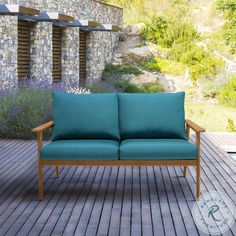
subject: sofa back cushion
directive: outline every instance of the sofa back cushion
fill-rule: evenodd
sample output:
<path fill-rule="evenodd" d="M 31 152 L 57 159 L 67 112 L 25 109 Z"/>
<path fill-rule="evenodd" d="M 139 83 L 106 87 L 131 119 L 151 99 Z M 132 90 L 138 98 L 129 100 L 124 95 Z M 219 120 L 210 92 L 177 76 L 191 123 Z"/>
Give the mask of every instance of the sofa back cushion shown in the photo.
<path fill-rule="evenodd" d="M 52 140 L 71 139 L 108 139 L 119 140 L 118 113 L 118 101 L 117 94 L 79 94 L 79 95 L 63 93 L 59 92 L 55 92 L 53 95 L 53 113 L 54 125 L 52 135 Z"/>
<path fill-rule="evenodd" d="M 186 139 L 185 126 L 184 101 L 185 92 L 179 92 L 177 93 L 166 93 L 144 94 L 127 94 L 123 93 L 118 95 L 119 105 L 119 122 L 121 139 L 136 138 L 181 138 Z"/>

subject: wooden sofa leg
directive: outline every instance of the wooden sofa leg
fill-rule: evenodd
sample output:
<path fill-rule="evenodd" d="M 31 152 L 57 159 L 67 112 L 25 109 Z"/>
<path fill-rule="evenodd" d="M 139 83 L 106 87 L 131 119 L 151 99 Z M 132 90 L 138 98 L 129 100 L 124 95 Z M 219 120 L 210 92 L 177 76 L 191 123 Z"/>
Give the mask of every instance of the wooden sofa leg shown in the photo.
<path fill-rule="evenodd" d="M 43 167 L 41 162 L 39 160 L 38 165 L 38 196 L 39 200 L 43 200 Z"/>
<path fill-rule="evenodd" d="M 60 167 L 56 166 L 55 165 L 56 177 L 59 177 L 59 168 Z"/>
<path fill-rule="evenodd" d="M 187 167 L 188 166 L 184 166 L 183 174 L 185 178 L 186 177 Z"/>
<path fill-rule="evenodd" d="M 200 196 L 200 162 L 199 162 L 196 167 L 196 198 L 198 199 Z"/>

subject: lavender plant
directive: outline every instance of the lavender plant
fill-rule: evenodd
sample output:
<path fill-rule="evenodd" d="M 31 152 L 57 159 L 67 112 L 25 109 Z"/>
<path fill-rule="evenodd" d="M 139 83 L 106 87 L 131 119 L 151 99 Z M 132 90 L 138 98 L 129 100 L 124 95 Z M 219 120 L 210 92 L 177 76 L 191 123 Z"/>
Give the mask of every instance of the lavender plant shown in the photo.
<path fill-rule="evenodd" d="M 1 86 L 0 89 L 0 138 L 6 138 L 31 139 L 35 138 L 34 134 L 31 131 L 32 128 L 40 124 L 48 121 L 52 119 L 52 102 L 51 93 L 54 91 L 60 91 L 79 94 L 86 93 L 90 93 L 90 91 L 86 89 L 80 87 L 78 83 L 74 82 L 67 81 L 67 83 L 60 82 L 51 84 L 47 81 L 43 80 L 39 80 L 34 78 L 29 78 L 20 83 L 18 89 L 13 86 L 8 86 L 8 88 Z M 46 138 L 49 138 L 49 133 L 46 133 Z"/>

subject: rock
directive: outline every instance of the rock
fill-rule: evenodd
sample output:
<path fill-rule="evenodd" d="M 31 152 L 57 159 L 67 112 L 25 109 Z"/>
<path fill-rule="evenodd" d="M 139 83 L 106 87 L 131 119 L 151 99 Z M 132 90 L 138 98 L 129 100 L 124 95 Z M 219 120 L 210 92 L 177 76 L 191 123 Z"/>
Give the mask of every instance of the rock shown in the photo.
<path fill-rule="evenodd" d="M 112 64 L 117 65 L 119 65 L 123 64 L 123 59 L 121 58 L 117 58 L 115 56 L 112 60 Z"/>
<path fill-rule="evenodd" d="M 141 29 L 146 25 L 143 23 L 138 23 L 140 24 L 128 25 L 127 26 L 123 28 L 123 31 L 125 35 L 131 35 L 135 36 L 135 35 L 137 36 L 142 34 L 140 33 Z"/>
<path fill-rule="evenodd" d="M 191 86 L 193 85 L 187 84 L 184 80 L 183 76 L 175 76 L 158 72 L 151 72 L 143 70 L 142 73 L 142 74 L 136 76 L 134 75 L 124 75 L 123 78 L 128 80 L 133 84 L 138 85 L 153 84 L 157 83 L 163 85 L 165 91 L 168 92 L 185 91 L 187 87 Z"/>
<path fill-rule="evenodd" d="M 187 87 L 191 87 L 193 85 L 191 81 L 190 80 L 186 81 L 183 76 L 174 76 L 169 74 L 159 73 L 158 76 L 160 82 L 163 86 L 165 90 L 165 91 L 170 92 L 185 91 Z"/>
<path fill-rule="evenodd" d="M 126 53 L 123 56 L 124 62 L 133 62 L 140 63 L 140 61 L 143 61 L 152 60 L 154 57 L 152 50 L 147 46 L 142 46 L 144 47 L 139 47 L 128 49 Z"/>
<path fill-rule="evenodd" d="M 131 79 L 130 77 L 130 82 L 136 85 L 140 85 L 156 83 L 159 82 L 158 75 L 147 71 L 143 71 L 142 74 L 138 75 L 139 76 L 132 75 Z"/>

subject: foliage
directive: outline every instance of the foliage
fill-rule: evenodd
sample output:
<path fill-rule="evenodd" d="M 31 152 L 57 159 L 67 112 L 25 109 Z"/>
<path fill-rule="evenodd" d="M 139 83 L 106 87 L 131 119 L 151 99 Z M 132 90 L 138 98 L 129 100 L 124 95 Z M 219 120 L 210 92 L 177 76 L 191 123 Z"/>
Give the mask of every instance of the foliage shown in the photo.
<path fill-rule="evenodd" d="M 225 38 L 226 44 L 230 46 L 231 50 L 232 53 L 236 53 L 236 1 L 234 0 L 218 0 L 217 3 L 217 8 L 224 13 L 224 15 L 227 21 L 225 24 L 224 29 L 225 27 Z"/>
<path fill-rule="evenodd" d="M 32 139 L 34 136 L 30 129 L 42 123 L 46 122 L 52 119 L 51 98 L 51 94 L 49 90 L 29 89 L 21 88 L 23 89 L 19 89 L 14 93 L 5 95 L 0 98 L 1 103 L 0 112 L 0 138 L 5 138 Z"/>
<path fill-rule="evenodd" d="M 227 128 L 226 126 L 227 131 L 232 132 L 236 132 L 236 125 L 235 125 L 233 120 L 232 119 L 228 119 L 227 121 L 228 123 Z"/>
<path fill-rule="evenodd" d="M 142 72 L 138 67 L 131 65 L 128 64 L 120 65 L 106 64 L 104 73 L 108 72 L 107 73 L 124 74 L 131 74 L 138 75 L 142 73 Z"/>
<path fill-rule="evenodd" d="M 108 77 L 104 78 L 104 81 L 114 88 L 115 91 L 119 92 L 136 93 L 142 93 L 143 91 L 142 89 L 137 86 L 133 84 L 127 79 L 123 77 L 116 74 L 115 76 L 114 74 Z"/>
<path fill-rule="evenodd" d="M 143 22 L 149 17 L 150 13 L 155 12 L 163 12 L 174 18 L 178 18 L 185 17 L 188 12 L 189 8 L 189 0 L 157 0 L 131 0 L 100 0 L 107 3 L 108 3 L 117 5 L 123 7 L 124 17 L 124 23 L 127 24 L 131 24 Z"/>
<path fill-rule="evenodd" d="M 142 65 L 143 68 L 149 71 L 158 71 L 169 74 L 174 75 L 180 75 L 184 74 L 185 68 L 186 67 L 182 64 L 176 61 L 168 59 L 162 58 L 156 58 L 156 60 L 146 62 L 143 64 Z"/>
<path fill-rule="evenodd" d="M 223 105 L 236 108 L 236 76 L 235 76 L 230 79 L 230 80 L 224 87 L 221 92 L 219 97 L 220 99 L 221 104 L 223 104 Z"/>
<path fill-rule="evenodd" d="M 225 40 L 225 32 L 223 28 L 221 27 L 220 29 L 216 30 L 205 35 L 205 37 L 208 49 L 212 51 L 217 51 L 222 55 L 228 58 L 229 59 L 233 60 L 234 58 L 232 51 L 229 45 L 226 45 Z"/>
<path fill-rule="evenodd" d="M 186 67 L 182 64 L 178 62 L 172 60 L 160 58 L 157 58 L 156 62 L 158 66 L 159 67 L 161 72 L 173 75 L 180 75 L 184 74 L 185 68 Z"/>
<path fill-rule="evenodd" d="M 199 46 L 195 43 L 183 43 L 179 44 L 174 44 L 170 51 L 169 52 L 169 58 L 170 58 L 188 66 L 190 73 L 191 79 L 195 81 L 200 78 L 208 78 L 212 79 L 219 71 L 223 64 L 222 60 L 218 59 L 217 57 L 213 55 L 202 46 Z"/>
<path fill-rule="evenodd" d="M 168 17 L 155 14 L 151 16 L 149 21 L 146 21 L 145 27 L 142 29 L 142 33 L 146 40 L 150 41 L 154 43 L 168 48 L 172 47 L 174 43 L 180 43 L 192 41 L 200 38 L 198 33 L 190 23 L 186 21 L 181 21 L 177 19 L 168 18 Z"/>
<path fill-rule="evenodd" d="M 118 65 L 108 64 L 105 66 L 105 70 L 103 72 L 102 80 L 111 86 L 112 86 L 115 91 L 122 92 L 135 93 L 142 92 L 142 89 L 137 86 L 133 84 L 126 78 L 123 77 L 126 75 L 132 74 L 137 75 L 141 74 L 141 70 L 138 68 L 134 66 L 130 65 Z"/>
<path fill-rule="evenodd" d="M 153 93 L 164 92 L 164 88 L 163 85 L 159 84 L 147 84 L 142 87 L 145 93 Z"/>
<path fill-rule="evenodd" d="M 86 86 L 88 90 L 92 93 L 107 93 L 112 92 L 112 89 L 105 87 L 99 84 L 95 83 L 96 84 L 91 84 Z"/>
<path fill-rule="evenodd" d="M 160 71 L 160 69 L 156 61 L 157 60 L 151 60 L 153 61 L 148 61 L 144 62 L 141 66 L 145 69 L 149 71 Z"/>
<path fill-rule="evenodd" d="M 76 81 L 68 81 L 65 85 L 64 83 L 50 84 L 44 80 L 29 79 L 24 82 L 19 88 L 14 88 L 15 90 L 10 91 L 5 89 L 2 91 L 0 91 L 0 137 L 3 138 L 32 139 L 36 136 L 30 130 L 38 125 L 46 122 L 52 119 L 52 100 L 51 95 L 52 91 L 62 91 L 70 93 L 74 93 L 78 94 L 83 93 L 90 93 L 90 91 L 85 89 L 81 88 Z M 49 133 L 46 132 L 46 138 L 49 138 Z"/>
<path fill-rule="evenodd" d="M 208 51 L 202 46 L 198 46 L 197 42 L 200 38 L 200 36 L 191 24 L 190 22 L 185 21 L 181 19 L 176 19 L 168 18 L 167 16 L 153 15 L 150 20 L 143 29 L 142 33 L 147 40 L 159 45 L 163 47 L 169 48 L 168 54 L 168 58 L 163 59 L 159 58 L 156 65 L 152 62 L 152 63 L 145 65 L 152 70 L 155 68 L 163 72 L 175 75 L 179 75 L 184 73 L 186 66 L 189 68 L 190 74 L 191 79 L 195 81 L 200 78 L 212 78 L 218 73 L 219 69 L 223 64 L 221 60 L 217 58 Z"/>
<path fill-rule="evenodd" d="M 133 74 L 136 75 L 141 74 L 136 72 L 141 72 L 139 68 L 129 65 L 114 65 L 108 64 L 108 66 L 107 64 L 103 73 L 103 81 L 107 83 L 110 86 L 116 91 L 118 92 L 137 93 L 149 93 L 160 92 L 164 91 L 164 90 L 163 86 L 157 83 L 153 84 L 153 83 L 146 84 L 142 86 L 140 85 L 136 85 L 131 83 L 129 79 L 129 75 Z"/>

